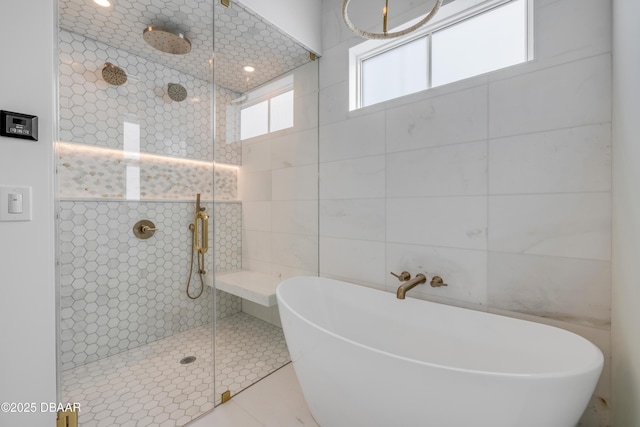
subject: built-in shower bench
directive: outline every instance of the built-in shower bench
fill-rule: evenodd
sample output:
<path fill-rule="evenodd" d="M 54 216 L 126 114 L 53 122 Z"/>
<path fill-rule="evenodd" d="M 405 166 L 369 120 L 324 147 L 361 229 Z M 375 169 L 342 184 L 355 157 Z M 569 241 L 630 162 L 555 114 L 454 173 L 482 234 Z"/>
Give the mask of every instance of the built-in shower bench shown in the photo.
<path fill-rule="evenodd" d="M 283 280 L 267 274 L 253 271 L 242 270 L 240 271 L 216 273 L 215 277 L 216 283 L 216 288 L 220 290 L 266 307 L 277 306 L 276 291 L 278 284 Z"/>

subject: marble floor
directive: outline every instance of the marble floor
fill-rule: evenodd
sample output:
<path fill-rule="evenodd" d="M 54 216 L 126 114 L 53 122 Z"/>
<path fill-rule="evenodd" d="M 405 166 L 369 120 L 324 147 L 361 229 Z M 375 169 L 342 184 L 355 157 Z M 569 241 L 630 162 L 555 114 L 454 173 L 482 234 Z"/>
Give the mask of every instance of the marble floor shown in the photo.
<path fill-rule="evenodd" d="M 287 363 L 289 356 L 281 329 L 244 313 L 239 313 L 217 321 L 215 389 L 214 393 L 213 358 L 213 335 L 210 327 L 200 327 L 103 359 L 61 373 L 62 401 L 81 403 L 79 423 L 84 427 L 118 426 L 122 427 L 167 426 L 173 427 L 183 425 L 213 408 L 214 404 L 219 404 L 222 391 L 230 390 L 233 395 Z M 182 358 L 195 355 L 196 360 L 189 364 L 180 364 Z"/>
<path fill-rule="evenodd" d="M 219 406 L 211 413 L 204 416 L 190 424 L 189 427 L 310 427 L 320 427 L 313 418 L 305 401 L 294 370 L 291 363 L 282 368 L 235 396 L 228 402 Z"/>

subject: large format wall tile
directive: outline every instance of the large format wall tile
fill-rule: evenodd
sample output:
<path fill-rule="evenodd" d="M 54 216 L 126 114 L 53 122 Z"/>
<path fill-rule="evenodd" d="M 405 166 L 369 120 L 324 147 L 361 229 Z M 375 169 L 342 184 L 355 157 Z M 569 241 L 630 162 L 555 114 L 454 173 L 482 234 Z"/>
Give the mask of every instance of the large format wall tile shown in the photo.
<path fill-rule="evenodd" d="M 611 274 L 609 262 L 573 259 L 553 257 L 524 255 L 489 252 L 489 276 L 488 284 L 489 305 L 492 307 L 561 320 L 573 323 L 596 326 L 608 326 L 610 322 L 610 298 Z"/>
<path fill-rule="evenodd" d="M 381 154 L 385 152 L 385 112 L 379 112 L 348 120 L 339 122 L 325 126 L 321 129 L 319 142 L 321 162 L 328 162 Z"/>
<path fill-rule="evenodd" d="M 311 165 L 316 165 L 318 161 L 317 129 L 304 131 L 275 137 L 271 141 L 271 169 L 279 169 L 289 167 Z"/>
<path fill-rule="evenodd" d="M 482 195 L 487 194 L 487 143 L 483 141 L 395 153 L 387 155 L 387 197 L 391 198 L 402 197 L 412 197 Z"/>
<path fill-rule="evenodd" d="M 318 232 L 318 200 L 311 200 L 307 201 L 272 201 L 272 230 L 275 232 L 313 236 L 317 236 Z"/>
<path fill-rule="evenodd" d="M 272 263 L 306 271 L 311 271 L 315 270 L 318 262 L 318 235 L 312 235 L 290 234 L 274 232 L 272 235 Z"/>
<path fill-rule="evenodd" d="M 534 32 L 536 51 L 536 55 L 541 58 L 546 58 L 558 56 L 584 57 L 611 51 L 612 40 L 611 25 L 611 0 L 566 0 L 562 1 L 534 2 L 536 31 Z M 568 32 L 567 23 L 567 16 L 571 17 L 571 28 Z"/>
<path fill-rule="evenodd" d="M 271 170 L 271 141 L 267 140 L 252 144 L 242 146 L 242 172 L 251 172 Z"/>
<path fill-rule="evenodd" d="M 381 198 L 377 199 L 364 199 L 350 200 L 346 199 L 332 200 L 320 200 L 320 228 L 321 236 L 362 240 L 367 240 L 384 241 L 386 234 L 386 199 Z"/>
<path fill-rule="evenodd" d="M 331 277 L 352 282 L 365 284 L 383 289 L 385 285 L 387 272 L 385 270 L 385 246 L 384 242 L 378 242 L 320 237 L 320 274 L 325 277 Z"/>
<path fill-rule="evenodd" d="M 414 274 L 421 273 L 427 275 L 427 283 L 419 286 L 410 291 L 410 296 L 427 299 L 433 297 L 472 304 L 479 306 L 487 306 L 487 251 L 481 251 L 435 247 L 431 246 L 398 244 L 388 243 L 386 247 L 386 256 L 387 270 L 398 274 L 403 271 L 408 271 Z M 387 274 L 387 289 L 393 293 L 400 284 L 395 277 Z M 440 276 L 447 285 L 446 287 L 433 288 L 428 284 L 434 276 Z"/>
<path fill-rule="evenodd" d="M 243 228 L 247 230 L 267 231 L 271 231 L 272 227 L 271 201 L 242 201 Z"/>
<path fill-rule="evenodd" d="M 421 198 L 387 199 L 387 242 L 406 243 L 469 249 L 487 250 L 487 210 L 485 197 L 476 196 L 472 197 L 441 197 Z"/>
<path fill-rule="evenodd" d="M 602 260 L 609 261 L 611 254 L 611 210 L 609 193 L 585 193 L 581 194 L 564 194 L 509 196 L 490 196 L 489 201 L 489 249 L 495 251 Z"/>
<path fill-rule="evenodd" d="M 351 160 L 347 160 L 320 164 L 320 199 L 343 199 L 376 198 L 385 196 L 385 156 L 372 156 Z"/>
<path fill-rule="evenodd" d="M 317 165 L 309 165 L 275 170 L 272 173 L 272 200 L 317 200 L 318 196 L 318 170 Z"/>
<path fill-rule="evenodd" d="M 241 168 L 238 174 L 238 196 L 241 201 L 266 201 L 271 200 L 272 186 L 272 176 L 271 171 L 249 172 L 244 172 Z"/>
<path fill-rule="evenodd" d="M 489 93 L 489 106 L 490 110 L 489 125 L 490 137 L 498 137 L 609 122 L 611 118 L 611 55 L 605 54 L 595 57 L 585 59 L 496 82 L 490 84 Z"/>
<path fill-rule="evenodd" d="M 392 152 L 456 143 L 483 140 L 487 138 L 487 92 L 485 86 L 481 86 L 393 108 L 387 111 L 386 135 L 387 151 Z"/>
<path fill-rule="evenodd" d="M 492 139 L 489 144 L 489 194 L 495 194 L 592 192 L 611 190 L 611 129 L 609 124 L 604 124 Z"/>
<path fill-rule="evenodd" d="M 268 231 L 245 230 L 243 232 L 242 250 L 243 258 L 243 268 L 244 266 L 244 259 L 248 259 L 270 263 L 272 260 L 271 244 L 272 246 L 272 233 Z"/>

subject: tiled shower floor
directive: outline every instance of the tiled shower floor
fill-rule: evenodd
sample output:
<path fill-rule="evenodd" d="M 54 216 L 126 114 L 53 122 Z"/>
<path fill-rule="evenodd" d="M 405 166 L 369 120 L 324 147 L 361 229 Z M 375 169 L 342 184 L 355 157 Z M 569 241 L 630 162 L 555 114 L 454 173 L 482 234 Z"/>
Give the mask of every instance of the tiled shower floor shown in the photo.
<path fill-rule="evenodd" d="M 220 394 L 227 389 L 233 395 L 286 363 L 290 360 L 283 334 L 281 329 L 244 313 L 239 313 L 217 321 L 215 396 L 213 388 L 212 332 L 210 327 L 200 327 L 73 369 L 61 372 L 62 402 L 76 402 L 81 404 L 80 425 L 84 427 L 121 426 L 178 426 L 186 423 L 220 403 Z M 197 358 L 195 362 L 185 365 L 178 363 L 182 358 L 193 355 Z"/>

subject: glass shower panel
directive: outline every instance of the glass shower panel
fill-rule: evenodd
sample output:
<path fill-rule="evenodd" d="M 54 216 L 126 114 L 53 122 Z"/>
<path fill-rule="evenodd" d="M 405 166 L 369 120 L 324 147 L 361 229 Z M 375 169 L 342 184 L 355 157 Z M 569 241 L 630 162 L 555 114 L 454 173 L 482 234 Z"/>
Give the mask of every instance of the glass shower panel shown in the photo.
<path fill-rule="evenodd" d="M 312 62 L 308 51 L 278 29 L 233 1 L 228 9 L 216 4 L 214 74 L 216 97 L 216 176 L 224 173 L 233 190 L 223 194 L 218 189 L 214 212 L 216 232 L 216 269 L 215 282 L 218 311 L 216 328 L 216 403 L 232 396 L 288 363 L 290 358 L 282 331 L 275 295 L 277 283 L 292 276 L 318 275 L 318 62 Z"/>
<path fill-rule="evenodd" d="M 214 95 L 212 78 L 213 4 L 204 0 L 118 0 L 105 8 L 87 0 L 59 0 L 59 141 L 57 145 L 60 316 L 59 349 L 60 400 L 81 403 L 80 426 L 104 425 L 183 425 L 214 408 L 214 325 L 215 321 L 214 260 L 214 199 L 228 187 L 214 171 L 213 117 Z M 174 53 L 190 45 L 190 52 Z"/>

